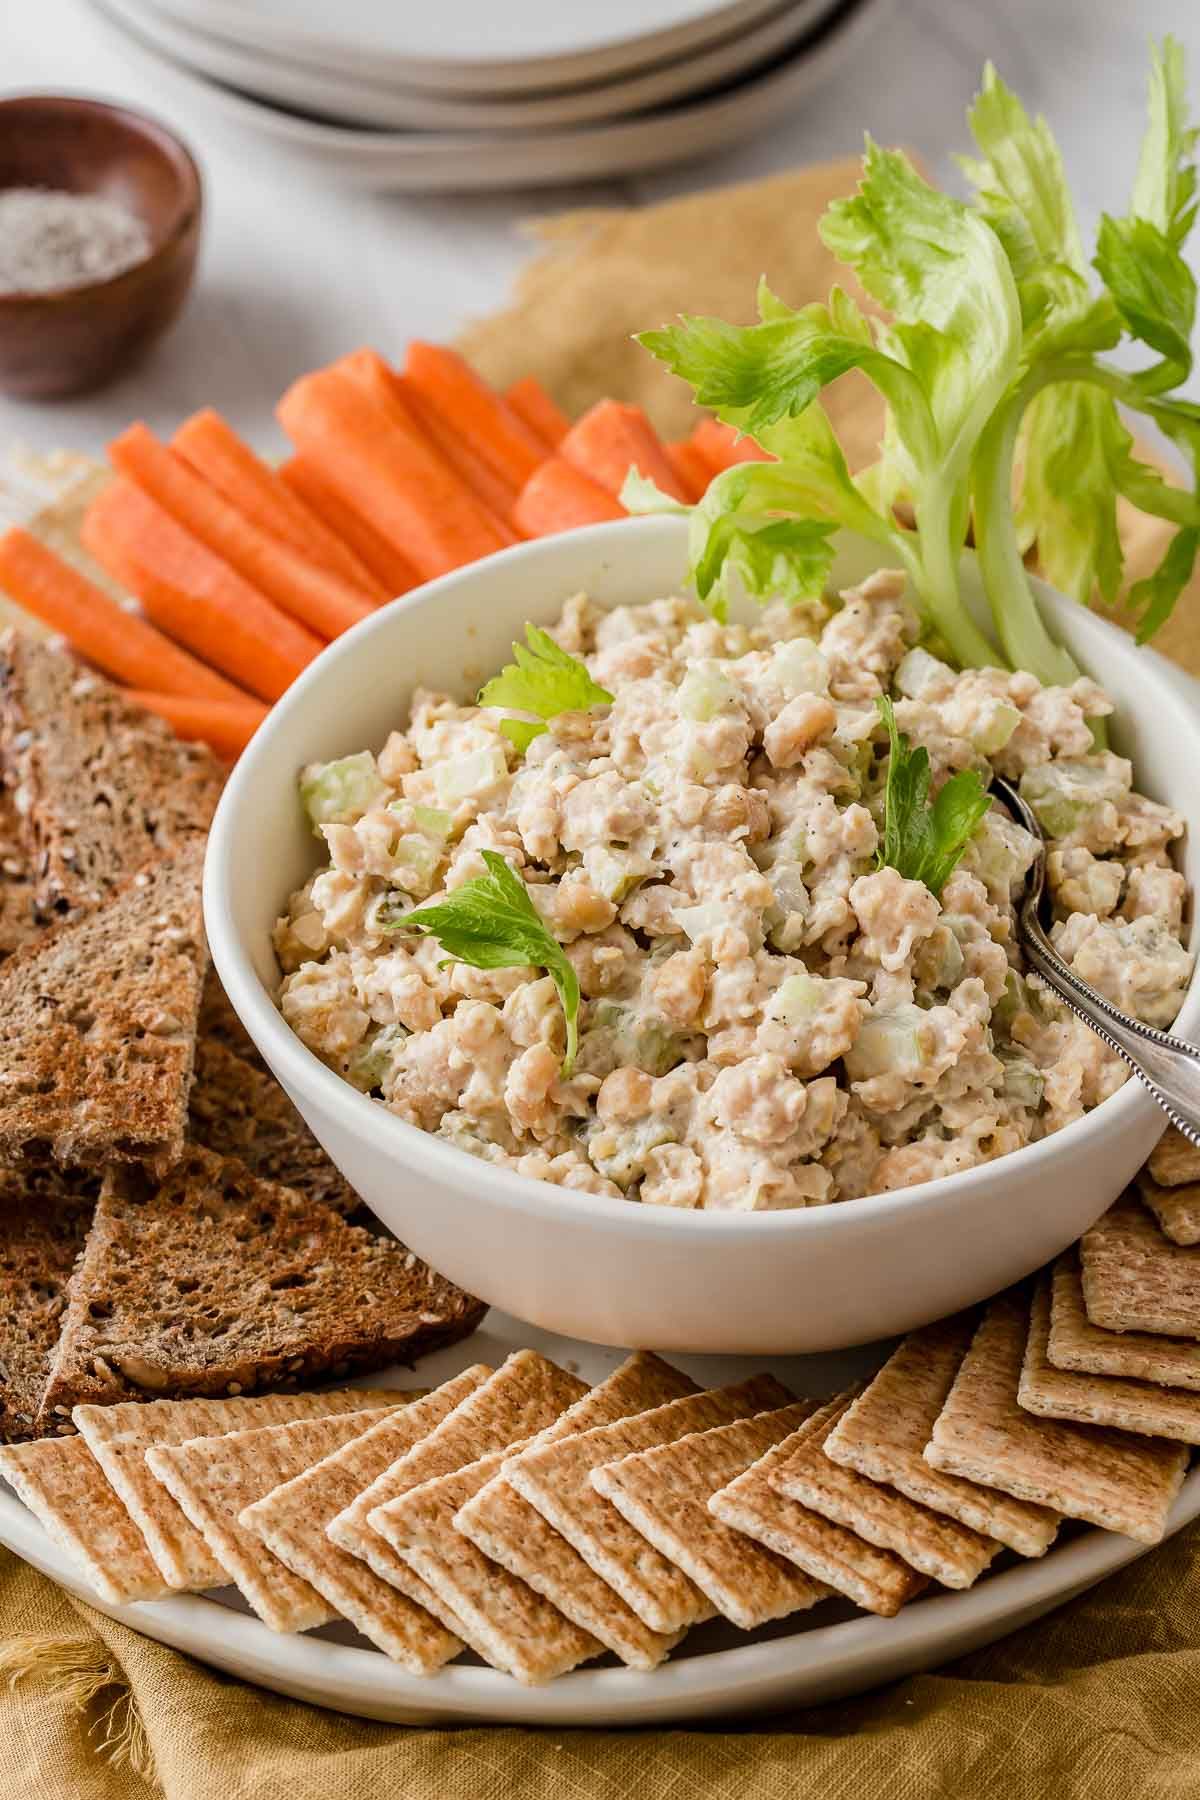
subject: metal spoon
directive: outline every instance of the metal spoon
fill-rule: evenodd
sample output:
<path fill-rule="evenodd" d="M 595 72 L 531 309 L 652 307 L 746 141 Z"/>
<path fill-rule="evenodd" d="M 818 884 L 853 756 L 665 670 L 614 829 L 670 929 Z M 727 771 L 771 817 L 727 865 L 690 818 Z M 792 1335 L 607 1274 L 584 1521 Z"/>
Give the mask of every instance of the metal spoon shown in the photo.
<path fill-rule="evenodd" d="M 1058 953 L 1043 928 L 1039 914 L 1045 879 L 1045 841 L 1037 818 L 1016 790 L 1001 777 L 992 777 L 991 789 L 1018 822 L 1038 840 L 1039 851 L 1027 877 L 1025 892 L 1017 912 L 1018 933 L 1029 964 L 1077 1016 L 1087 1023 L 1106 1044 L 1123 1058 L 1176 1127 L 1194 1146 L 1200 1147 L 1200 1049 L 1130 1017 L 1084 983 Z"/>

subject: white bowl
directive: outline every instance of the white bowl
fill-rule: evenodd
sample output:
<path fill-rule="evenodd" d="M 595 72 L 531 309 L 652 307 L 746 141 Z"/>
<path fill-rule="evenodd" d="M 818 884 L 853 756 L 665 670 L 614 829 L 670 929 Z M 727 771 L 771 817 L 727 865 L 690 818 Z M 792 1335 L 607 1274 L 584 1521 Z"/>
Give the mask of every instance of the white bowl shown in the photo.
<path fill-rule="evenodd" d="M 600 1343 L 696 1353 L 777 1354 L 833 1349 L 902 1332 L 983 1298 L 1040 1266 L 1077 1238 L 1114 1199 L 1152 1148 L 1164 1124 L 1157 1107 L 1134 1080 L 1086 1117 L 1047 1139 L 983 1166 L 899 1192 L 808 1210 L 744 1214 L 675 1211 L 577 1193 L 499 1169 L 400 1121 L 324 1066 L 293 1034 L 276 1009 L 271 927 L 284 901 L 322 859 L 296 798 L 296 773 L 303 763 L 378 745 L 407 716 L 408 697 L 419 682 L 467 696 L 505 661 L 526 620 L 550 623 L 568 596 L 583 589 L 603 606 L 640 601 L 678 590 L 685 569 L 685 526 L 676 519 L 649 519 L 599 526 L 520 546 L 430 584 L 381 610 L 328 648 L 274 708 L 235 768 L 214 821 L 206 867 L 205 913 L 213 960 L 237 1013 L 316 1136 L 371 1208 L 415 1250 L 468 1290 L 540 1327 Z M 1162 659 L 1039 582 L 1038 595 L 1054 630 L 1118 703 L 1113 742 L 1134 760 L 1138 788 L 1179 808 L 1192 825 L 1185 865 L 1192 887 L 1200 878 L 1199 715 Z M 850 539 L 841 548 L 834 579 L 844 586 L 878 564 L 878 551 Z M 1200 983 L 1193 981 L 1175 1029 L 1193 1039 L 1200 1024 Z M 973 560 L 963 578 L 975 587 Z"/>

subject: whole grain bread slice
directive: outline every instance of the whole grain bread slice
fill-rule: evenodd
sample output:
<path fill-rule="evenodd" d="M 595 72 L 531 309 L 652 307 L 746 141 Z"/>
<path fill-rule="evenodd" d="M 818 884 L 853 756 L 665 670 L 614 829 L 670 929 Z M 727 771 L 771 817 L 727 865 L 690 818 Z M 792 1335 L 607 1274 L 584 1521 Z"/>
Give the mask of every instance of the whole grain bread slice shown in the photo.
<path fill-rule="evenodd" d="M 105 903 L 43 935 L 0 964 L 0 1010 L 7 1024 L 0 1050 L 0 1154 L 9 1160 L 50 1154 L 62 1164 L 96 1166 L 121 1159 L 166 1164 L 182 1151 L 201 988 L 207 959 L 201 905 L 202 843 L 198 839 L 147 867 Z"/>
<path fill-rule="evenodd" d="M 220 763 L 202 746 L 182 743 L 163 722 L 125 699 L 117 688 L 96 673 L 82 670 L 65 651 L 11 628 L 0 635 L 0 761 L 14 793 L 23 839 L 32 866 L 35 910 L 44 919 L 60 919 L 102 901 L 152 859 L 207 831 L 225 777 Z"/>
<path fill-rule="evenodd" d="M 202 1042 L 219 1044 L 262 1071 L 266 1071 L 266 1065 L 232 1005 L 214 968 L 210 966 L 203 990 L 198 1025 L 198 1037 Z"/>
<path fill-rule="evenodd" d="M 195 1073 L 189 1101 L 189 1127 L 191 1139 L 219 1155 L 238 1157 L 255 1176 L 291 1187 L 307 1197 L 347 1216 L 361 1210 L 363 1202 L 325 1153 L 275 1079 L 221 1043 L 199 1037 L 196 1050 Z"/>
<path fill-rule="evenodd" d="M 41 927 L 34 917 L 32 873 L 28 853 L 23 844 L 12 791 L 7 782 L 0 778 L 0 958 L 7 956 L 37 936 Z"/>
<path fill-rule="evenodd" d="M 428 1269 L 396 1242 L 347 1223 L 339 1215 L 283 1186 L 258 1180 L 240 1163 L 194 1146 L 157 1182 L 138 1169 L 112 1168 L 106 1177 L 87 1244 L 71 1284 L 70 1300 L 43 1403 L 43 1414 L 63 1414 L 75 1405 L 138 1397 L 219 1396 L 257 1389 L 305 1386 L 314 1380 L 404 1362 L 470 1334 L 484 1313 L 483 1305 Z"/>
<path fill-rule="evenodd" d="M 98 1185 L 93 1179 L 46 1168 L 20 1169 L 0 1165 L 0 1440 L 15 1441 L 33 1436 L 46 1382 L 50 1357 L 59 1336 L 69 1280 L 90 1224 Z"/>

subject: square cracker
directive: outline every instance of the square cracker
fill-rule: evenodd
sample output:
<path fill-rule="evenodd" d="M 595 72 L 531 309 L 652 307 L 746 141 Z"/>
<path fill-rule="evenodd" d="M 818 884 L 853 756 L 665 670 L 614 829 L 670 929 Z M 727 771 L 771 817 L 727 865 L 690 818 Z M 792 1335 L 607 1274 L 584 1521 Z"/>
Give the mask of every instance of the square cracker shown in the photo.
<path fill-rule="evenodd" d="M 1150 1179 L 1161 1187 L 1172 1188 L 1200 1183 L 1200 1149 L 1195 1146 L 1173 1126 L 1168 1127 L 1149 1157 L 1146 1167 Z"/>
<path fill-rule="evenodd" d="M 1144 1203 L 1153 1214 L 1161 1231 L 1174 1243 L 1185 1247 L 1200 1244 L 1200 1178 L 1181 1185 L 1158 1184 L 1144 1169 L 1137 1178 L 1137 1188 Z M 1192 1155 L 1199 1155 L 1188 1143 L 1187 1148 Z"/>
<path fill-rule="evenodd" d="M 1150 1212 L 1131 1194 L 1123 1195 L 1081 1239 L 1080 1248 L 1084 1296 L 1088 1316 L 1096 1326 L 1113 1331 L 1135 1330 L 1188 1338 L 1200 1338 L 1200 1249 L 1179 1247 L 1162 1234 Z"/>
<path fill-rule="evenodd" d="M 974 1333 L 976 1319 L 965 1313 L 914 1332 L 906 1337 L 832 1430 L 824 1445 L 825 1455 L 842 1466 L 897 1489 L 910 1500 L 948 1516 L 1028 1557 L 1042 1556 L 1054 1540 L 1061 1520 L 1057 1513 L 932 1467 L 922 1455 Z"/>
<path fill-rule="evenodd" d="M 114 1605 L 159 1598 L 169 1591 L 141 1535 L 82 1438 L 74 1436 L 0 1448 L 0 1472 L 41 1523 L 51 1541 L 67 1552 L 100 1598 Z"/>
<path fill-rule="evenodd" d="M 391 1413 L 363 1434 L 241 1511 L 238 1523 L 255 1534 L 284 1565 L 307 1582 L 343 1617 L 382 1651 L 415 1674 L 429 1674 L 460 1652 L 462 1642 L 433 1618 L 425 1608 L 376 1575 L 362 1560 L 337 1547 L 326 1534 L 330 1521 L 444 1419 L 468 1395 L 493 1373 L 486 1365 L 476 1365 L 399 1411 Z"/>
<path fill-rule="evenodd" d="M 1112 1427 L 1155 1438 L 1166 1438 L 1189 1444 L 1200 1444 L 1200 1395 L 1150 1382 L 1060 1369 L 1053 1366 L 1048 1357 L 1051 1322 L 1051 1282 L 1044 1273 L 1037 1286 L 1032 1307 L 1030 1329 L 1017 1397 L 1022 1407 L 1038 1416 Z M 1061 1258 L 1053 1279 L 1060 1297 L 1074 1278 L 1076 1297 L 1082 1312 L 1082 1295 L 1068 1258 Z"/>
<path fill-rule="evenodd" d="M 321 1394 L 279 1394 L 211 1400 L 127 1401 L 108 1406 L 80 1405 L 73 1410 L 72 1420 L 146 1541 L 155 1562 L 170 1589 L 196 1591 L 225 1584 L 228 1577 L 198 1531 L 146 1465 L 145 1454 L 151 1447 L 181 1444 L 193 1438 L 392 1404 L 407 1397 L 392 1390 L 347 1389 Z"/>
<path fill-rule="evenodd" d="M 591 1471 L 629 1454 L 762 1411 L 775 1410 L 794 1399 L 773 1377 L 762 1375 L 740 1384 L 685 1397 L 631 1418 L 546 1445 L 534 1446 L 505 1466 L 508 1482 L 545 1517 L 651 1629 L 662 1634 L 677 1631 L 709 1615 L 709 1603 L 696 1585 L 647 1541 L 591 1485 Z"/>
<path fill-rule="evenodd" d="M 812 1431 L 771 1471 L 770 1482 L 775 1491 L 857 1534 L 871 1544 L 898 1555 L 913 1568 L 950 1589 L 968 1589 L 1000 1551 L 1000 1543 L 834 1461 L 825 1454 L 825 1440 L 852 1403 L 849 1398 L 824 1432 Z"/>
<path fill-rule="evenodd" d="M 1111 1333 L 1091 1323 L 1086 1313 L 1077 1250 L 1066 1252 L 1054 1266 L 1048 1355 L 1053 1368 L 1155 1383 L 1171 1388 L 1200 1391 L 1200 1342 L 1133 1331 Z"/>
<path fill-rule="evenodd" d="M 726 1525 L 743 1533 L 799 1567 L 814 1580 L 850 1598 L 866 1610 L 882 1616 L 894 1616 L 904 1604 L 927 1586 L 927 1579 L 893 1553 L 869 1544 L 855 1533 L 774 1490 L 772 1477 L 809 1438 L 819 1444 L 851 1398 L 847 1393 L 825 1404 L 743 1473 L 709 1499 L 708 1510 Z"/>
<path fill-rule="evenodd" d="M 485 1555 L 453 1527 L 454 1514 L 498 1471 L 506 1453 L 500 1450 L 460 1470 L 423 1483 L 370 1514 L 371 1525 L 410 1566 L 456 1620 L 461 1620 L 470 1640 L 489 1663 L 528 1686 L 544 1683 L 604 1651 L 599 1641 L 563 1616 L 551 1602 Z"/>
<path fill-rule="evenodd" d="M 1187 1461 L 1186 1447 L 1133 1436 L 1125 1432 L 1035 1417 L 1019 1405 L 1018 1391 L 1029 1328 L 1029 1299 L 1014 1291 L 991 1302 L 967 1353 L 924 1453 L 932 1465 L 1148 1543 L 1157 1543 L 1163 1535 L 1169 1509 L 1182 1481 Z"/>
<path fill-rule="evenodd" d="M 521 1350 L 510 1355 L 499 1369 L 458 1404 L 437 1427 L 395 1462 L 328 1523 L 328 1536 L 337 1547 L 361 1558 L 378 1577 L 433 1613 L 450 1630 L 486 1658 L 486 1650 L 467 1627 L 369 1523 L 369 1514 L 424 1482 L 454 1472 L 486 1456 L 534 1436 L 586 1392 L 586 1385 L 532 1350 Z"/>
<path fill-rule="evenodd" d="M 722 1523 L 708 1511 L 707 1500 L 797 1428 L 815 1407 L 807 1400 L 627 1456 L 592 1472 L 592 1486 L 656 1549 L 683 1571 L 723 1616 L 745 1631 L 812 1606 L 830 1591 L 789 1562 Z"/>
<path fill-rule="evenodd" d="M 454 1527 L 493 1560 L 550 1601 L 567 1617 L 634 1668 L 650 1669 L 661 1663 L 683 1634 L 654 1633 L 551 1525 L 507 1483 L 503 1468 L 455 1513 Z M 699 1390 L 690 1378 L 650 1353 L 636 1352 L 568 1409 L 536 1440 L 542 1444 L 642 1413 Z"/>
<path fill-rule="evenodd" d="M 153 1475 L 164 1484 L 205 1540 L 216 1559 L 263 1622 L 278 1632 L 303 1631 L 337 1616 L 320 1594 L 273 1557 L 258 1538 L 238 1525 L 239 1513 L 256 1499 L 369 1428 L 383 1415 L 381 1408 L 368 1411 L 260 1427 L 148 1450 L 146 1460 Z"/>

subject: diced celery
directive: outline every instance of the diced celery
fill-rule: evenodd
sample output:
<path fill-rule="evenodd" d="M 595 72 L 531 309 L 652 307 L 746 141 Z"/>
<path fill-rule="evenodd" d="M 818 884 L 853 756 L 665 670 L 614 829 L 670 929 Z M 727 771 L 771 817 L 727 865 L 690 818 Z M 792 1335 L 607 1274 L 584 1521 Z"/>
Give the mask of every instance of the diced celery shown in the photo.
<path fill-rule="evenodd" d="M 1020 1012 L 1030 1010 L 1030 999 L 1024 980 L 1018 972 L 1010 968 L 1006 974 L 1004 991 L 994 1006 L 991 1021 L 993 1030 L 1006 1034 L 1010 1032 L 1014 1021 Z"/>
<path fill-rule="evenodd" d="M 589 849 L 585 859 L 589 879 L 595 890 L 614 903 L 622 902 L 633 889 L 653 871 L 654 864 L 647 858 L 631 851 L 599 847 Z"/>
<path fill-rule="evenodd" d="M 1002 1091 L 1006 1097 L 1030 1108 L 1037 1108 L 1041 1104 L 1044 1088 L 1044 1076 L 1036 1066 L 1024 1058 L 1017 1057 L 1005 1061 Z"/>
<path fill-rule="evenodd" d="M 994 809 L 983 818 L 965 852 L 962 867 L 982 881 L 994 900 L 1005 902 L 1011 898 L 1032 865 L 1038 846 L 1031 834 Z"/>
<path fill-rule="evenodd" d="M 721 928 L 727 918 L 727 908 L 721 902 L 704 902 L 688 907 L 674 907 L 673 918 L 694 946 Z"/>
<path fill-rule="evenodd" d="M 889 1073 L 910 1077 L 918 1073 L 928 1059 L 931 1028 L 924 1012 L 916 1005 L 902 1005 L 890 1010 L 870 1013 L 863 1022 L 853 1045 L 845 1052 L 844 1063 L 848 1077 L 853 1083 Z"/>
<path fill-rule="evenodd" d="M 390 1069 L 396 1048 L 409 1034 L 403 1026 L 396 1024 L 381 1027 L 357 1047 L 346 1068 L 347 1079 L 361 1092 L 370 1092 L 380 1086 Z"/>
<path fill-rule="evenodd" d="M 416 835 L 405 835 L 392 848 L 392 867 L 390 879 L 405 892 L 422 899 L 432 891 L 443 851 L 441 846 L 431 843 L 428 838 Z"/>
<path fill-rule="evenodd" d="M 650 1150 L 674 1140 L 675 1133 L 663 1117 L 651 1117 L 628 1124 L 617 1125 L 600 1122 L 594 1127 L 588 1141 L 588 1154 L 593 1166 L 623 1189 L 627 1188 L 644 1173 L 646 1157 Z"/>
<path fill-rule="evenodd" d="M 677 690 L 679 711 L 683 717 L 696 722 L 706 722 L 732 707 L 738 699 L 737 689 L 716 661 L 704 660 L 691 664 Z"/>
<path fill-rule="evenodd" d="M 970 740 L 974 748 L 985 756 L 994 755 L 1004 748 L 1021 722 L 1022 714 L 1016 706 L 1006 700 L 997 700 L 988 707 L 984 717 L 970 735 Z"/>
<path fill-rule="evenodd" d="M 807 974 L 796 974 L 785 979 L 774 994 L 766 1010 L 769 1016 L 789 1025 L 801 1025 L 813 1017 L 821 1005 L 823 982 L 819 979 Z"/>
<path fill-rule="evenodd" d="M 302 771 L 299 781 L 300 798 L 314 827 L 329 823 L 353 824 L 386 795 L 389 789 L 380 776 L 371 752 L 364 751 L 322 764 L 310 764 Z"/>
<path fill-rule="evenodd" d="M 827 660 L 816 644 L 811 639 L 800 637 L 777 644 L 772 656 L 771 673 L 776 683 L 789 698 L 804 694 L 827 694 L 829 685 L 829 668 Z"/>
<path fill-rule="evenodd" d="M 600 1072 L 594 1065 L 599 1058 L 607 1061 L 609 1067 L 634 1066 L 653 1076 L 665 1074 L 682 1059 L 682 1044 L 665 1020 L 652 1014 L 641 1014 L 631 1007 L 610 1001 L 600 1001 L 593 1008 L 591 1021 L 594 1028 L 585 1036 L 584 1047 L 593 1036 L 601 1038 L 587 1053 L 584 1065 L 590 1073 Z M 585 1049 L 581 1048 L 581 1064 Z"/>
<path fill-rule="evenodd" d="M 498 746 L 477 749 L 460 756 L 448 758 L 433 770 L 434 789 L 441 807 L 453 810 L 457 805 L 493 788 L 506 778 L 508 771 L 504 750 Z"/>
<path fill-rule="evenodd" d="M 954 915 L 945 915 L 920 948 L 916 956 L 915 972 L 919 987 L 930 990 L 950 990 L 960 979 L 964 965 L 963 951 L 954 929 Z"/>
<path fill-rule="evenodd" d="M 774 948 L 786 953 L 799 947 L 803 940 L 810 898 L 798 864 L 792 861 L 782 861 L 771 866 L 770 877 L 776 903 L 765 914 L 768 939 Z"/>
<path fill-rule="evenodd" d="M 439 809 L 421 805 L 414 805 L 413 810 L 414 821 L 419 830 L 428 837 L 445 842 L 450 836 L 453 826 L 453 819 L 450 813 Z"/>
<path fill-rule="evenodd" d="M 918 698 L 928 689 L 936 687 L 948 687 L 954 680 L 953 670 L 947 664 L 934 657 L 924 648 L 917 646 L 907 652 L 897 667 L 894 678 L 895 689 L 906 698 Z"/>
<path fill-rule="evenodd" d="M 1121 771 L 1129 766 L 1116 758 L 1097 757 L 1093 759 L 1064 759 L 1029 769 L 1022 774 L 1019 785 L 1021 796 L 1033 811 L 1044 831 L 1053 838 L 1063 838 L 1076 831 L 1103 802 L 1119 803 L 1128 792 L 1128 782 L 1121 779 Z"/>

